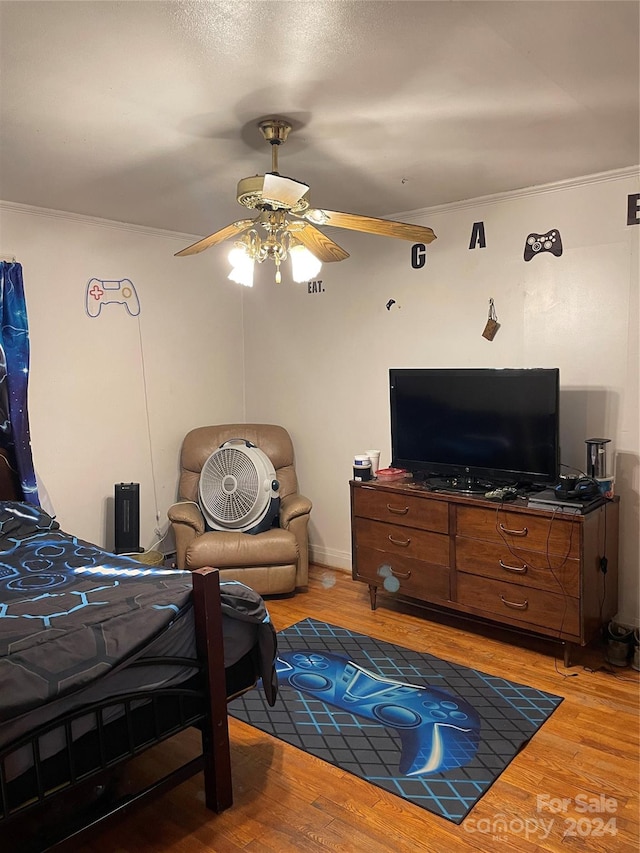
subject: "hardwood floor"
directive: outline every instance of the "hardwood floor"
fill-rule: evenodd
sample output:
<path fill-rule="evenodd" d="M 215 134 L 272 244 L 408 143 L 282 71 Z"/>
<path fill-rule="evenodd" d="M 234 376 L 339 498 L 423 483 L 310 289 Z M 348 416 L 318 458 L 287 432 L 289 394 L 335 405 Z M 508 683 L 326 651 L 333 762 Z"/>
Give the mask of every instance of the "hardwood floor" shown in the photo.
<path fill-rule="evenodd" d="M 370 611 L 367 586 L 352 581 L 349 574 L 313 566 L 308 592 L 268 602 L 271 618 L 279 631 L 309 616 L 563 696 L 565 700 L 458 827 L 453 824 L 238 721 L 230 719 L 234 784 L 234 807 L 218 816 L 204 808 L 200 775 L 114 825 L 81 848 L 82 853 L 128 853 L 148 851 L 167 853 L 292 853 L 324 851 L 383 853 L 482 851 L 584 851 L 602 853 L 637 851 L 639 835 L 639 674 L 631 668 L 610 668 L 599 649 L 581 651 L 571 669 L 564 670 L 561 648 L 529 642 L 522 637 L 472 628 L 452 619 L 433 621 L 422 610 L 381 597 L 377 611 Z M 144 772 L 163 767 L 176 755 L 198 749 L 198 734 L 187 731 L 146 757 Z"/>

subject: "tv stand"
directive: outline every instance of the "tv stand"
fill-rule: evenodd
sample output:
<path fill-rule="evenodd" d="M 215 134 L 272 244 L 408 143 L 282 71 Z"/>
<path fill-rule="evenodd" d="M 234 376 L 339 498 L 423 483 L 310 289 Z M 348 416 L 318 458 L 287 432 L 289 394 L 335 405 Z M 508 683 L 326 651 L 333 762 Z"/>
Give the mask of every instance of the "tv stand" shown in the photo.
<path fill-rule="evenodd" d="M 402 600 L 417 601 L 434 609 L 497 625 L 563 643 L 565 665 L 569 665 L 570 649 L 588 644 L 617 613 L 618 497 L 577 514 L 529 506 L 525 497 L 503 504 L 462 494 L 426 490 L 407 481 L 389 483 L 351 481 L 352 568 L 353 579 L 368 584 L 372 610 L 377 607 L 378 592 Z M 607 574 L 602 573 L 602 557 L 607 557 Z"/>

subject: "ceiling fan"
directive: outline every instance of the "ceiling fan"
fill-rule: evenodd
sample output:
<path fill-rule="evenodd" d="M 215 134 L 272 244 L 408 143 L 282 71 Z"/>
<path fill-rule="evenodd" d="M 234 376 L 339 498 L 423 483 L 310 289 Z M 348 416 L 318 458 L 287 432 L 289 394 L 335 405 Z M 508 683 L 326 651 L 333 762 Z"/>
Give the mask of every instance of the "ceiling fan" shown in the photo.
<path fill-rule="evenodd" d="M 272 170 L 266 174 L 240 179 L 237 188 L 237 201 L 246 208 L 257 211 L 258 215 L 252 219 L 240 219 L 176 253 L 176 258 L 199 253 L 226 240 L 237 238 L 229 257 L 233 268 L 228 278 L 248 286 L 252 286 L 254 265 L 270 258 L 276 263 L 276 282 L 281 282 L 280 263 L 290 257 L 292 262 L 292 274 L 295 281 L 305 282 L 317 275 L 323 262 L 336 262 L 348 258 L 349 254 L 317 227 L 325 225 L 428 244 L 436 238 L 432 228 L 383 219 L 310 207 L 309 186 L 305 183 L 280 175 L 278 169 L 278 147 L 286 141 L 292 125 L 284 119 L 269 118 L 259 122 L 258 126 L 265 140 L 272 146 Z"/>

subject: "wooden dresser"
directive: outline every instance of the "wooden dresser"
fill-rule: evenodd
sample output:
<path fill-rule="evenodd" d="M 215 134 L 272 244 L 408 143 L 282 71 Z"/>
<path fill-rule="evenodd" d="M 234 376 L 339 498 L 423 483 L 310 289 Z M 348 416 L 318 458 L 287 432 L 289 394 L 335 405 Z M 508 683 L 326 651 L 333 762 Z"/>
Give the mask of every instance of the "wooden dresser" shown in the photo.
<path fill-rule="evenodd" d="M 565 660 L 568 664 L 571 644 L 585 645 L 617 612 L 618 500 L 610 501 L 583 515 L 528 507 L 524 498 L 508 503 L 494 503 L 481 498 L 430 491 L 409 481 L 389 484 L 351 481 L 352 566 L 353 578 L 369 585 L 372 610 L 376 608 L 378 591 L 490 621 L 505 626 L 565 642 Z"/>

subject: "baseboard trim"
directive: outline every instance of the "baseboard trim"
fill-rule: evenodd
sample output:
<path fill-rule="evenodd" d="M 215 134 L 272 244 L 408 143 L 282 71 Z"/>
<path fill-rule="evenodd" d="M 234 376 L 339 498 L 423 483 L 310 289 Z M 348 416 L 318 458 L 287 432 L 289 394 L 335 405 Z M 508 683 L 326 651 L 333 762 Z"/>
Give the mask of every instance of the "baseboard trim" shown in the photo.
<path fill-rule="evenodd" d="M 352 564 L 351 553 L 326 548 L 309 543 L 309 561 L 314 564 L 344 571 L 351 572 L 352 568 Z"/>

